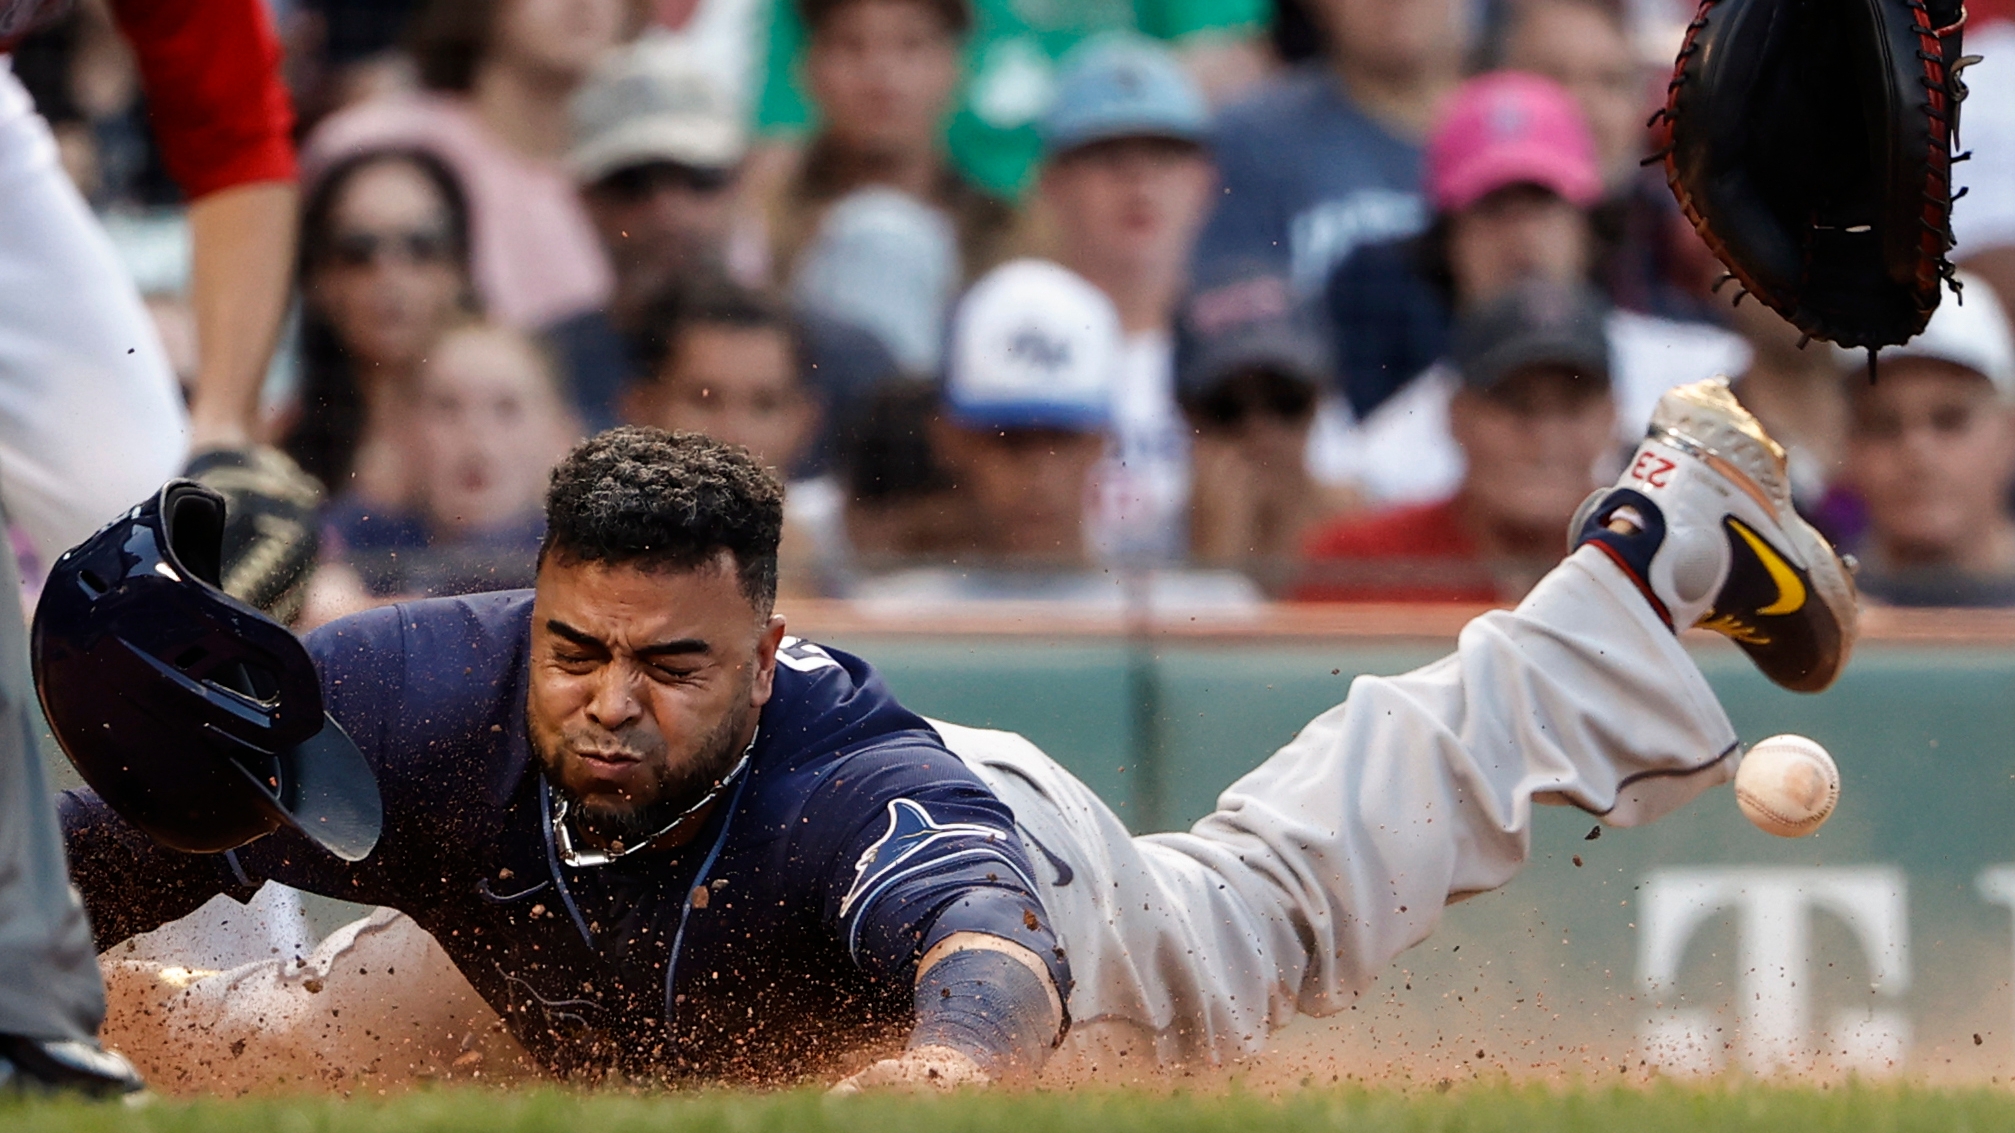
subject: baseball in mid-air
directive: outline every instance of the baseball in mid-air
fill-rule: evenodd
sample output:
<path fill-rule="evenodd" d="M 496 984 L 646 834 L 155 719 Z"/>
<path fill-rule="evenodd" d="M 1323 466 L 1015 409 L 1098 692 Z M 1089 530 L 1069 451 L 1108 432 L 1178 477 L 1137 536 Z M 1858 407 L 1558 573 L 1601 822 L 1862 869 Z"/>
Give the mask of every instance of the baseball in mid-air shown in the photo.
<path fill-rule="evenodd" d="M 1839 797 L 1840 777 L 1833 759 L 1819 743 L 1801 735 L 1785 734 L 1770 737 L 1751 746 L 1739 765 L 1735 779 L 1736 799 L 1743 814 L 1759 829 L 1782 838 L 1801 837 L 1815 832 L 1831 814 Z"/>

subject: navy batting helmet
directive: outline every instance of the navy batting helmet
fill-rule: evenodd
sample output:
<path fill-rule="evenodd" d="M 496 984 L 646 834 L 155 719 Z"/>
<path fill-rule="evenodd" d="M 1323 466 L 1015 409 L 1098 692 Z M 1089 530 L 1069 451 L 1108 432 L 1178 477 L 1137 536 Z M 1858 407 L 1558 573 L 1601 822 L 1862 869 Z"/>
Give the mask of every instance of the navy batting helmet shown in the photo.
<path fill-rule="evenodd" d="M 193 481 L 177 479 L 56 561 L 35 612 L 31 645 L 36 685 L 52 732 L 83 778 L 122 816 L 169 848 L 202 854 L 227 851 L 289 824 L 340 859 L 360 860 L 374 848 L 382 827 L 382 805 L 373 772 L 349 737 L 324 711 L 318 676 L 302 643 L 285 627 L 219 589 L 225 504 L 221 495 Z"/>

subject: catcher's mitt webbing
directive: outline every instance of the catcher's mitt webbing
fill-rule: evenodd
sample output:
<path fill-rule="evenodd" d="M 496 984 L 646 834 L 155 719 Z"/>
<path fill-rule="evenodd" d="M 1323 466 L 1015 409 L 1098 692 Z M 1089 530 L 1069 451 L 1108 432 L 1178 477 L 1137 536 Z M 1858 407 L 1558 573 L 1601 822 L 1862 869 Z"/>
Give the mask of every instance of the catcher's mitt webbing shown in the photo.
<path fill-rule="evenodd" d="M 1809 336 L 1871 349 L 1902 343 L 1924 328 L 1951 273 L 1951 167 L 1963 86 L 1958 80 L 1964 11 L 1960 0 L 1702 0 L 1678 56 L 1664 106 L 1651 118 L 1669 183 L 1685 214 L 1744 294 L 1753 294 Z"/>
<path fill-rule="evenodd" d="M 268 446 L 204 451 L 192 459 L 185 474 L 225 496 L 226 504 L 222 573 L 223 590 L 285 623 L 299 614 L 319 548 L 317 514 L 324 495 L 319 484 L 283 454 Z"/>

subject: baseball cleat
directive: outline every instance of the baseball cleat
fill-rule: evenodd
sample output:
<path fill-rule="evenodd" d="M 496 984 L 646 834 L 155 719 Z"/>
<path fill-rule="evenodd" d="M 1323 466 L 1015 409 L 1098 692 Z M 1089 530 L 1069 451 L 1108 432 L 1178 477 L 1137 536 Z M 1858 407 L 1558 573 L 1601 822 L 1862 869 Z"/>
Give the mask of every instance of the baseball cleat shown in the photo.
<path fill-rule="evenodd" d="M 27 1094 L 70 1094 L 101 1098 L 130 1098 L 141 1097 L 146 1085 L 125 1057 L 100 1047 L 94 1042 L 40 1040 L 18 1036 L 0 1035 L 0 1097 L 8 1093 Z"/>
<path fill-rule="evenodd" d="M 1733 639 L 1771 681 L 1795 691 L 1818 692 L 1833 683 L 1851 653 L 1857 630 L 1857 598 L 1848 565 L 1792 507 L 1785 452 L 1735 399 L 1723 377 L 1674 388 L 1663 396 L 1653 414 L 1649 430 L 1616 486 L 1590 495 L 1570 525 L 1570 547 L 1592 544 L 1617 563 L 1671 628 L 1702 627 Z"/>

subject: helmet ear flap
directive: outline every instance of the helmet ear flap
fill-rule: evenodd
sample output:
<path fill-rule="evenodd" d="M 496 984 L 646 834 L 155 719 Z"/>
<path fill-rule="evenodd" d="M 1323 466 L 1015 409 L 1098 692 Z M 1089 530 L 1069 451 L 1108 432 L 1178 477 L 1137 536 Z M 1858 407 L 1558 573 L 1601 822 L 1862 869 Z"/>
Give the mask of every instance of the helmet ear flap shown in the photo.
<path fill-rule="evenodd" d="M 182 573 L 221 590 L 221 566 L 226 508 L 223 496 L 194 482 L 182 481 L 169 486 L 163 493 L 160 519 L 167 557 Z"/>

